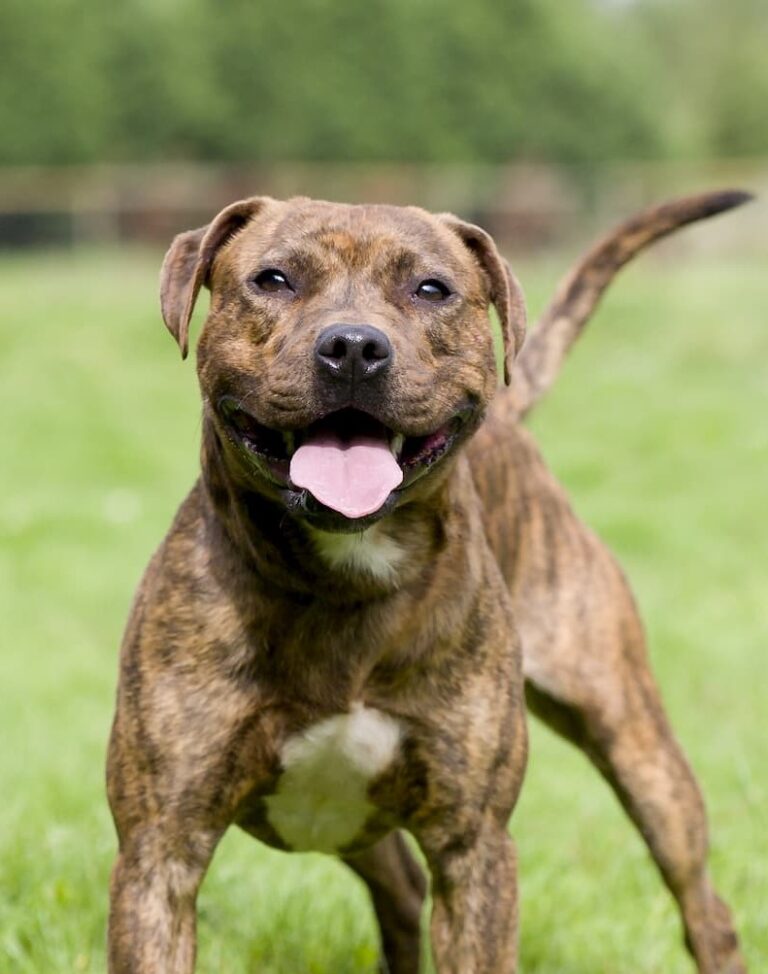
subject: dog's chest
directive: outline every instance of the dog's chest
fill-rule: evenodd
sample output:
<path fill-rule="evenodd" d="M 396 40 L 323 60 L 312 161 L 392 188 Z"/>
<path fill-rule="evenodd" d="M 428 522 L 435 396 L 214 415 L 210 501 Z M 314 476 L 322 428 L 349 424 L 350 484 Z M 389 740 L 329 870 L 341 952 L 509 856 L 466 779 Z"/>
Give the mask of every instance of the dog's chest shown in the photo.
<path fill-rule="evenodd" d="M 288 847 L 296 851 L 334 852 L 354 842 L 375 809 L 368 797 L 369 785 L 392 763 L 398 752 L 401 738 L 401 728 L 398 722 L 380 711 L 357 704 L 349 712 L 326 719 L 287 739 L 280 752 L 283 770 L 275 793 L 265 798 L 268 821 Z"/>

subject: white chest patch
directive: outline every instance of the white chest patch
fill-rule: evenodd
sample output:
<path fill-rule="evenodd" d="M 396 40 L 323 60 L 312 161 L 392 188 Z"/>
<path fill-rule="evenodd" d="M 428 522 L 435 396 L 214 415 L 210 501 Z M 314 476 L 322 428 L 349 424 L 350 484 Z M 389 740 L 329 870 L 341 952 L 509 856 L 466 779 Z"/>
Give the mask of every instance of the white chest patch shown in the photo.
<path fill-rule="evenodd" d="M 382 581 L 389 581 L 394 577 L 404 556 L 404 551 L 394 540 L 384 533 L 379 525 L 375 525 L 365 530 L 349 534 L 334 534 L 314 529 L 311 533 L 314 544 L 319 555 L 330 567 L 344 569 L 354 572 L 367 573 Z"/>
<path fill-rule="evenodd" d="M 276 793 L 266 798 L 268 820 L 286 844 L 295 851 L 334 852 L 354 840 L 373 810 L 367 796 L 369 782 L 383 772 L 395 757 L 401 738 L 401 728 L 396 720 L 377 710 L 356 703 L 349 713 L 329 718 L 288 739 L 281 750 L 281 759 L 284 769 Z"/>

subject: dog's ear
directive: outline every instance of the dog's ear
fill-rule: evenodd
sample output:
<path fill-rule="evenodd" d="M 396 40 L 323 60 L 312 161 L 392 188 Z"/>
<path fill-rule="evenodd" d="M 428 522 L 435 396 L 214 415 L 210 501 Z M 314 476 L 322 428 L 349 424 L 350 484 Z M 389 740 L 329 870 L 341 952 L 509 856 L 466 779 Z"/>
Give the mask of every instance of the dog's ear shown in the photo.
<path fill-rule="evenodd" d="M 208 285 L 211 267 L 216 253 L 227 241 L 246 225 L 265 204 L 266 198 L 256 197 L 233 203 L 221 211 L 209 225 L 177 235 L 166 254 L 162 265 L 160 277 L 160 294 L 162 315 L 166 326 L 178 343 L 183 358 L 187 357 L 189 324 L 200 289 L 203 285 Z"/>
<path fill-rule="evenodd" d="M 488 281 L 490 302 L 494 305 L 499 317 L 504 344 L 504 381 L 508 386 L 511 376 L 512 364 L 523 343 L 526 326 L 526 316 L 524 296 L 520 285 L 489 234 L 478 226 L 464 222 L 451 214 L 443 214 L 442 218 L 461 239 L 476 258 Z"/>

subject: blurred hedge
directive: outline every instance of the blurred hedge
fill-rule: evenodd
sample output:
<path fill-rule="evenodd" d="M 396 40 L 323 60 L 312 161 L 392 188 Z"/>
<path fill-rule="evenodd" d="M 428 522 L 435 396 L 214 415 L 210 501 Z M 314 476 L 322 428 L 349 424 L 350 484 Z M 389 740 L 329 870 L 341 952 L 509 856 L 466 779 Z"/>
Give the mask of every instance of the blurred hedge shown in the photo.
<path fill-rule="evenodd" d="M 489 161 L 544 158 L 575 163 L 610 159 L 755 154 L 768 151 L 768 59 L 765 55 L 768 5 L 762 0 L 489 0 L 108 0 L 2 0 L 0 16 L 0 163 L 15 164 L 171 159 L 244 160 L 279 159 Z"/>

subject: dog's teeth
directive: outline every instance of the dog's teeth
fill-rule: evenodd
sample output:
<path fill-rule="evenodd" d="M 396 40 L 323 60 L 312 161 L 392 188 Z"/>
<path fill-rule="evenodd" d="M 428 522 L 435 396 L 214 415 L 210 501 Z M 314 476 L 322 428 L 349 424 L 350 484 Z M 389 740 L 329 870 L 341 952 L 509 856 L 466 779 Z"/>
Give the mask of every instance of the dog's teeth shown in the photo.
<path fill-rule="evenodd" d="M 401 434 L 396 434 L 392 439 L 390 443 L 390 448 L 395 459 L 398 459 L 403 448 L 405 437 Z"/>
<path fill-rule="evenodd" d="M 293 432 L 284 430 L 282 434 L 286 451 L 289 458 L 292 456 L 295 451 L 295 437 Z"/>

